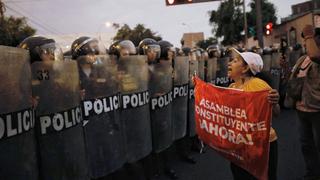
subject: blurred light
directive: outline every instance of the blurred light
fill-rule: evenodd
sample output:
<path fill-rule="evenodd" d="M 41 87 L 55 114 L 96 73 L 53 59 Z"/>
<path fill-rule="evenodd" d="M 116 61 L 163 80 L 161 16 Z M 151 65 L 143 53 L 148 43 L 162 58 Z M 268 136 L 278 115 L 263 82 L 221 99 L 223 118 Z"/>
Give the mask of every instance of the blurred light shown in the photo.
<path fill-rule="evenodd" d="M 110 27 L 112 26 L 112 22 L 107 22 L 106 21 L 105 26 L 109 28 Z"/>
<path fill-rule="evenodd" d="M 270 35 L 271 33 L 271 31 L 270 30 L 266 30 L 266 35 Z"/>
<path fill-rule="evenodd" d="M 169 4 L 173 4 L 175 0 L 167 0 Z"/>

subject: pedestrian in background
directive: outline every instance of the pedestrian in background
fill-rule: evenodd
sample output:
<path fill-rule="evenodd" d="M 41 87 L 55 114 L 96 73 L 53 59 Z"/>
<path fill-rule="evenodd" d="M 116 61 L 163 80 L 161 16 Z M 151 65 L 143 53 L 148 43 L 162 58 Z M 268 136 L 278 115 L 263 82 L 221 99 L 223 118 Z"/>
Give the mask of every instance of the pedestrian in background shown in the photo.
<path fill-rule="evenodd" d="M 300 137 L 301 149 L 304 158 L 306 169 L 304 180 L 320 180 L 320 158 L 319 154 L 320 150 L 320 64 L 320 28 L 315 28 L 308 24 L 303 30 L 302 34 L 301 34 L 304 39 L 307 56 L 303 56 L 298 60 L 293 68 L 292 73 L 288 82 L 288 86 L 286 95 L 285 105 L 288 106 L 292 105 L 295 106 L 299 118 L 298 125 Z"/>

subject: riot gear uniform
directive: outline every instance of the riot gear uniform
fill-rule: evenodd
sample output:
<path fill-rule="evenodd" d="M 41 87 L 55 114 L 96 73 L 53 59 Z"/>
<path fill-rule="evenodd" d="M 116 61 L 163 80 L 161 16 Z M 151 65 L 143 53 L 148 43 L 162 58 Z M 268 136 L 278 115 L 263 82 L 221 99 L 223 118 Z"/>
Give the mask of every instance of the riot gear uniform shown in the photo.
<path fill-rule="evenodd" d="M 119 95 L 118 82 L 116 82 L 117 71 L 117 67 L 106 54 L 100 42 L 96 39 L 88 37 L 80 37 L 73 42 L 71 47 L 72 55 L 78 63 L 81 89 L 84 91 L 84 95 L 82 103 L 82 108 L 84 120 L 84 127 L 86 143 L 86 149 L 88 156 L 90 171 L 90 177 L 95 179 L 101 177 L 103 177 L 119 169 L 126 161 L 125 155 L 123 131 L 122 125 L 120 122 L 120 99 Z"/>
<path fill-rule="evenodd" d="M 76 62 L 70 61 L 63 61 L 63 55 L 61 49 L 56 45 L 54 40 L 41 37 L 29 37 L 18 46 L 29 50 L 32 64 L 32 86 L 33 97 L 38 97 L 39 102 L 36 108 L 36 125 L 38 144 L 39 151 L 38 151 L 40 167 L 40 173 L 41 179 L 73 179 L 88 180 L 87 166 L 83 133 L 81 112 L 79 94 L 79 79 Z M 54 124 L 59 123 L 59 127 Z"/>

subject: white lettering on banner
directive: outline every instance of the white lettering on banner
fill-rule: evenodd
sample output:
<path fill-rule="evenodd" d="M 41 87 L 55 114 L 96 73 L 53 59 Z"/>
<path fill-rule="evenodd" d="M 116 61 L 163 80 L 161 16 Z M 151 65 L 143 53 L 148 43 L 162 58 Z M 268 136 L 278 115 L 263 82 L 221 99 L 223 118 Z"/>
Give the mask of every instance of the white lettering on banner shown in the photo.
<path fill-rule="evenodd" d="M 214 124 L 213 122 L 207 122 L 206 120 L 200 119 L 200 128 L 211 134 L 213 134 L 222 138 L 223 139 L 227 140 L 232 143 L 236 144 L 240 144 L 253 145 L 252 139 L 252 135 L 250 134 L 246 134 L 244 135 L 240 133 L 235 133 L 234 131 L 223 126 L 219 126 L 218 124 Z"/>
<path fill-rule="evenodd" d="M 102 113 L 106 113 L 111 111 L 116 110 L 119 108 L 119 99 L 117 95 L 113 95 L 115 96 L 106 97 L 92 100 L 87 100 L 83 101 L 83 105 L 84 117 L 86 120 L 89 116 L 90 115 L 98 115 Z"/>
<path fill-rule="evenodd" d="M 148 91 L 144 91 L 146 92 L 142 92 L 134 94 L 123 95 L 122 98 L 122 108 L 125 109 L 130 108 L 134 108 L 139 107 L 145 105 L 149 103 L 149 95 Z"/>
<path fill-rule="evenodd" d="M 32 109 L 27 109 L 21 111 L 9 113 L 8 114 L 0 115 L 0 140 L 19 135 L 30 130 L 30 129 L 34 128 L 35 119 L 34 117 L 34 113 Z"/>
<path fill-rule="evenodd" d="M 41 134 L 47 134 L 53 132 L 58 132 L 63 130 L 74 126 L 80 123 L 82 119 L 81 109 L 80 107 L 76 107 L 69 110 L 63 112 L 55 113 L 50 115 L 40 116 L 39 118 L 40 122 L 40 126 Z"/>
<path fill-rule="evenodd" d="M 206 109 L 213 110 L 213 111 L 223 113 L 221 114 L 233 117 L 247 119 L 247 117 L 246 113 L 244 109 L 236 108 L 235 109 L 227 106 L 216 104 L 213 102 L 208 101 L 210 100 L 202 99 L 200 102 L 200 106 L 202 106 L 206 108 Z"/>
<path fill-rule="evenodd" d="M 252 123 L 243 121 L 230 117 L 225 116 L 220 114 L 217 114 L 213 112 L 211 112 L 196 105 L 195 108 L 197 114 L 209 121 L 211 121 L 216 123 L 225 125 L 226 127 L 230 127 L 238 130 L 241 131 L 249 132 L 250 131 L 263 131 L 267 130 L 267 128 L 264 120 L 256 123 Z M 245 116 L 241 116 L 239 117 L 243 117 Z"/>
<path fill-rule="evenodd" d="M 188 84 L 180 86 L 175 86 L 173 89 L 173 97 L 174 99 L 178 97 L 183 97 L 188 95 Z"/>
<path fill-rule="evenodd" d="M 154 98 L 151 99 L 151 104 L 152 110 L 155 110 L 157 108 L 161 108 L 165 106 L 166 106 L 171 103 L 173 99 L 172 98 L 172 91 L 170 91 L 170 92 L 161 96 Z"/>

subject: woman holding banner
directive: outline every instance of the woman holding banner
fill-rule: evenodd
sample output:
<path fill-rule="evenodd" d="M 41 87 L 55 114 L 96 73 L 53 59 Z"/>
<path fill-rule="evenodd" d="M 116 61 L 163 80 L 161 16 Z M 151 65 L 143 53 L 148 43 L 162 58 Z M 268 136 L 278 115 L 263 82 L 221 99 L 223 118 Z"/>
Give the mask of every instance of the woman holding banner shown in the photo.
<path fill-rule="evenodd" d="M 248 92 L 267 90 L 270 90 L 268 98 L 269 102 L 273 105 L 273 115 L 276 115 L 280 113 L 280 108 L 278 104 L 279 99 L 279 95 L 277 91 L 269 86 L 265 77 L 260 73 L 263 67 L 263 62 L 261 56 L 255 53 L 250 52 L 246 52 L 240 53 L 236 49 L 232 49 L 232 60 L 228 64 L 228 77 L 235 81 L 228 87 L 242 90 Z M 277 180 L 277 136 L 275 131 L 272 127 L 270 130 L 269 143 L 270 141 L 269 162 L 268 175 L 270 180 Z M 238 166 L 231 162 L 231 168 L 233 176 L 235 180 L 255 180 L 256 178 L 252 175 L 242 168 Z"/>

